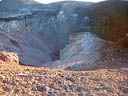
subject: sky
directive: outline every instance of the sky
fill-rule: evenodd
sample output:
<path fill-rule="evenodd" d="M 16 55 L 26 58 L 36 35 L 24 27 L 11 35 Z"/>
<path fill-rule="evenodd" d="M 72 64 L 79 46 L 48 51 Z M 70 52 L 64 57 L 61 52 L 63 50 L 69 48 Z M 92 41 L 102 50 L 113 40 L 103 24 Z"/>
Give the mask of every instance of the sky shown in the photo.
<path fill-rule="evenodd" d="M 63 0 L 34 0 L 38 2 L 47 4 L 48 3 L 60 1 L 65 1 Z M 73 0 L 76 1 L 81 1 L 92 2 L 96 2 L 105 1 L 103 0 Z M 72 1 L 70 0 L 65 0 L 68 1 Z"/>

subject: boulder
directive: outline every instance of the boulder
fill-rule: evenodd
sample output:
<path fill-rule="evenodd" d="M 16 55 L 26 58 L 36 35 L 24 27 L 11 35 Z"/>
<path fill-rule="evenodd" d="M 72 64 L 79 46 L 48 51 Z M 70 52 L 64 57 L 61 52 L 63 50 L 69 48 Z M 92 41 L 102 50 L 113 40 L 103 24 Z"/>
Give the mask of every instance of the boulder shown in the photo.
<path fill-rule="evenodd" d="M 0 51 L 0 64 L 14 64 L 12 65 L 17 64 L 19 64 L 19 59 L 17 55 L 15 53 L 11 52 Z"/>

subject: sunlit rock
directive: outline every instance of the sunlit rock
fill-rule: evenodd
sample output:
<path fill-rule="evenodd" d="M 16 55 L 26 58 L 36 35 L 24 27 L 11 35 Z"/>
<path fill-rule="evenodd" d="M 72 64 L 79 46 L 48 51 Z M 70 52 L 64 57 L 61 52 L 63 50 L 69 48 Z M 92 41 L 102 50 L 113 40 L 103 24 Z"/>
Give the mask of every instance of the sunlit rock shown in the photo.
<path fill-rule="evenodd" d="M 12 64 L 14 65 L 17 64 L 15 65 L 19 64 L 19 59 L 17 55 L 15 53 L 11 52 L 0 51 L 0 64 Z"/>

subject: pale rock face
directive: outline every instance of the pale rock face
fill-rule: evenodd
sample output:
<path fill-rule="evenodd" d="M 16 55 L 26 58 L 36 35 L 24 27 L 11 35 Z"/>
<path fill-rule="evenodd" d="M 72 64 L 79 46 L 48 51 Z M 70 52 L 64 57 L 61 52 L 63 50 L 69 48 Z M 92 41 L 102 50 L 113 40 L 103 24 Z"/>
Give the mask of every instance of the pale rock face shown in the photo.
<path fill-rule="evenodd" d="M 103 40 L 94 35 L 93 35 L 89 32 L 83 32 L 81 33 L 75 33 L 71 35 L 70 40 L 71 41 L 70 44 L 67 45 L 60 53 L 60 59 L 65 60 L 71 57 L 80 55 L 81 56 L 85 57 L 89 57 L 94 55 L 102 49 L 109 45 L 111 42 Z"/>
<path fill-rule="evenodd" d="M 87 66 L 95 65 L 94 64 L 94 62 L 101 59 L 101 55 L 100 55 L 102 50 L 110 45 L 112 43 L 109 41 L 103 40 L 99 38 L 95 35 L 94 35 L 89 32 L 82 32 L 78 33 L 71 33 L 69 42 L 63 50 L 61 50 L 60 55 L 60 60 L 58 60 L 51 64 L 46 64 L 46 67 L 56 68 L 67 69 L 65 70 L 70 70 L 71 67 L 71 70 L 86 70 Z"/>
<path fill-rule="evenodd" d="M 56 61 L 54 63 L 57 68 L 59 68 L 67 70 L 81 71 L 84 70 L 90 70 L 98 68 L 98 67 L 101 68 L 105 66 L 110 66 L 114 65 L 115 66 L 120 66 L 118 65 L 123 64 L 127 66 L 128 63 L 127 58 L 128 58 L 127 56 L 128 50 L 125 48 L 121 48 L 121 51 L 118 45 L 114 45 L 120 42 L 113 42 L 101 39 L 95 35 L 90 33 L 91 32 L 82 32 L 80 33 L 72 33 L 70 37 L 70 41 L 68 45 L 62 50 L 61 49 L 60 56 L 60 60 Z M 54 66 L 53 67 L 54 69 Z"/>
<path fill-rule="evenodd" d="M 91 67 L 86 67 L 88 66 L 93 66 L 96 61 L 101 59 L 101 55 L 100 55 L 102 50 L 112 44 L 111 43 L 110 41 L 103 40 L 94 35 L 89 32 L 82 32 L 80 33 L 72 33 L 70 36 L 70 40 L 68 45 L 62 50 L 61 49 L 60 56 L 60 60 L 58 60 L 51 64 L 47 64 L 46 67 L 49 66 L 47 67 L 55 68 L 59 68 L 67 70 L 85 70 Z"/>

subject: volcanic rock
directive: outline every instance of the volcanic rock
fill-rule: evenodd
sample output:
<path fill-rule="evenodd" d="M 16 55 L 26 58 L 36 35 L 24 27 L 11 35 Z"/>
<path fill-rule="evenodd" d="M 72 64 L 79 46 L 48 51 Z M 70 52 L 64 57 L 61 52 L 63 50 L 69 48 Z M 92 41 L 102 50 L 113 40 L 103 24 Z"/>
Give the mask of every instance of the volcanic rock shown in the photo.
<path fill-rule="evenodd" d="M 98 3 L 92 4 L 86 7 L 80 7 L 76 9 L 79 11 L 79 16 L 80 14 L 81 18 L 84 18 L 86 16 L 88 16 L 90 20 L 89 24 L 90 26 L 90 32 L 97 35 L 99 37 L 103 39 L 113 41 L 117 41 L 117 40 L 125 37 L 125 36 L 128 32 L 128 17 L 127 19 L 128 15 L 128 1 L 124 0 L 109 0 L 107 1 L 106 1 Z M 126 42 L 124 41 L 126 46 L 128 43 L 128 42 Z M 80 30 L 83 31 L 83 29 Z"/>
<path fill-rule="evenodd" d="M 43 66 L 44 63 L 59 59 L 59 54 L 60 50 L 64 48 L 68 42 L 70 33 L 72 32 L 72 30 L 75 20 L 76 16 L 73 20 L 72 15 L 73 15 L 75 11 L 74 11 L 77 6 L 85 6 L 89 5 L 85 3 L 84 4 L 76 2 L 63 2 L 45 5 L 43 3 L 42 5 L 32 0 L 27 1 L 25 0 L 3 0 L 0 4 L 0 42 L 3 44 L 0 46 L 0 50 L 5 51 L 15 52 L 19 56 L 20 62 L 20 64 L 24 65 L 39 66 Z M 10 5 L 14 7 L 10 8 Z M 17 6 L 19 6 L 18 8 L 17 10 Z M 19 4 L 17 5 L 14 4 Z"/>
<path fill-rule="evenodd" d="M 12 52 L 8 52 L 0 51 L 0 64 L 17 64 L 15 65 L 19 64 L 19 60 L 18 56 L 14 53 Z"/>

